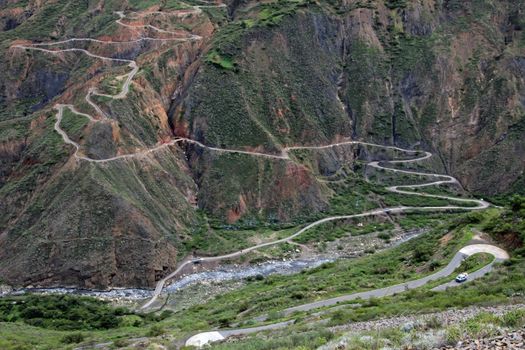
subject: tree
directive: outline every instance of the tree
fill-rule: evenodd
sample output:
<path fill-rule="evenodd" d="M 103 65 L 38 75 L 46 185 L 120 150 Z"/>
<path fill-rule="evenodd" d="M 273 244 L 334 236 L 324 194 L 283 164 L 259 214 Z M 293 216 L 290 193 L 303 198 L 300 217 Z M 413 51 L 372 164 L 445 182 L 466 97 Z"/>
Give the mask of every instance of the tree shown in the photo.
<path fill-rule="evenodd" d="M 510 200 L 510 204 L 511 210 L 515 213 L 520 213 L 521 211 L 525 211 L 525 196 L 521 196 L 516 194 L 517 195 L 513 195 Z"/>

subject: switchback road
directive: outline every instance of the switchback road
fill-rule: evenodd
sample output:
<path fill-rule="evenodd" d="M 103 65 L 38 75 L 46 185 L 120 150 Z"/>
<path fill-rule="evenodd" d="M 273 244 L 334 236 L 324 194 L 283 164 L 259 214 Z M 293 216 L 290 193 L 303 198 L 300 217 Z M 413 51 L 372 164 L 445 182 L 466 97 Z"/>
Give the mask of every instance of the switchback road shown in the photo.
<path fill-rule="evenodd" d="M 281 312 L 284 316 L 289 315 L 294 312 L 307 311 L 323 307 L 332 306 L 341 303 L 358 299 L 366 299 L 383 297 L 401 293 L 413 289 L 421 287 L 428 283 L 451 275 L 461 264 L 466 257 L 479 253 L 487 253 L 494 256 L 494 260 L 490 263 L 482 268 L 470 274 L 467 282 L 481 277 L 491 271 L 494 262 L 504 261 L 509 258 L 507 252 L 495 246 L 486 244 L 476 244 L 464 247 L 456 253 L 447 266 L 441 270 L 429 276 L 384 288 L 350 294 L 305 304 L 285 309 Z M 279 329 L 284 328 L 294 323 L 294 320 L 256 327 L 235 329 L 221 330 L 199 333 L 189 338 L 186 342 L 186 346 L 195 346 L 200 347 L 211 342 L 223 340 L 232 335 L 245 335 L 261 331 Z M 461 284 L 453 281 L 431 289 L 435 291 L 441 291 Z"/>

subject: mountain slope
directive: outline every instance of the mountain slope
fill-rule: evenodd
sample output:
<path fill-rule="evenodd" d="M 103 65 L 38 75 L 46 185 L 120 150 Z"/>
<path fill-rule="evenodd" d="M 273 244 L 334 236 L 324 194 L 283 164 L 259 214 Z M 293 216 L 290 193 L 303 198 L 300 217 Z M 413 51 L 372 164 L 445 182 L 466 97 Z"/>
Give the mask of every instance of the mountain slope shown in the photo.
<path fill-rule="evenodd" d="M 284 146 L 329 144 L 347 138 L 426 149 L 439 154 L 442 168 L 458 178 L 469 191 L 492 196 L 521 188 L 524 167 L 525 41 L 522 4 L 514 1 L 465 3 L 461 1 L 232 1 L 227 3 L 201 2 L 73 1 L 4 1 L 0 15 L 3 30 L 0 34 L 2 71 L 0 75 L 0 247 L 0 277 L 13 284 L 70 285 L 102 288 L 110 286 L 151 286 L 189 252 L 183 245 L 202 232 L 215 237 L 206 220 L 234 226 L 297 222 L 328 210 L 335 191 L 316 177 L 333 175 L 343 163 L 353 168 L 356 154 L 328 150 L 307 161 L 294 154 L 294 162 L 242 154 L 226 154 L 188 142 L 174 142 L 179 136 L 218 148 L 259 152 L 278 156 Z M 56 129 L 57 103 L 70 104 L 93 120 L 67 109 L 59 126 L 74 143 L 66 144 Z M 126 79 L 130 77 L 129 92 L 125 93 Z M 92 38 L 97 40 L 68 40 L 72 38 Z"/>

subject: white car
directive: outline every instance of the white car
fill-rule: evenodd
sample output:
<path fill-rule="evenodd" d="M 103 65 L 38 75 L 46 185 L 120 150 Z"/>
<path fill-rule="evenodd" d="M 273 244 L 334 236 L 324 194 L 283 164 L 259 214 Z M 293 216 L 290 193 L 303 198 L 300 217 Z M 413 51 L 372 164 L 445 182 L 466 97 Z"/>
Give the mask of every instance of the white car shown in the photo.
<path fill-rule="evenodd" d="M 458 275 L 455 279 L 456 282 L 460 283 L 465 282 L 468 278 L 468 274 L 466 273 L 462 273 Z"/>

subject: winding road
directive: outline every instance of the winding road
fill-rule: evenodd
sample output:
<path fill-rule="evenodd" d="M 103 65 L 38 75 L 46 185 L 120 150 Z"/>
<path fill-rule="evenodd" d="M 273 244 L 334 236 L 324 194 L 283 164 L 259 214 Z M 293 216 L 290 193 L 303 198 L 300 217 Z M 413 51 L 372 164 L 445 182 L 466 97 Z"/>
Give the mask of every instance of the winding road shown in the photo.
<path fill-rule="evenodd" d="M 285 309 L 281 312 L 283 316 L 287 316 L 295 312 L 307 311 L 318 308 L 332 306 L 344 302 L 360 299 L 364 300 L 372 298 L 376 298 L 390 296 L 423 286 L 428 283 L 451 275 L 461 264 L 463 260 L 469 256 L 479 253 L 487 253 L 494 256 L 494 260 L 490 263 L 482 268 L 470 274 L 467 282 L 481 277 L 491 271 L 494 263 L 503 261 L 509 259 L 507 252 L 502 249 L 492 245 L 486 244 L 476 244 L 466 246 L 458 251 L 446 267 L 431 275 L 415 280 L 375 290 L 360 292 L 323 300 L 301 305 Z M 257 327 L 221 330 L 200 333 L 193 336 L 188 339 L 184 345 L 191 346 L 201 347 L 211 342 L 223 340 L 234 335 L 245 335 L 262 331 L 280 329 L 293 324 L 295 320 L 288 320 L 290 321 L 281 322 Z M 442 291 L 461 284 L 453 281 L 438 286 L 432 289 L 434 291 Z M 261 318 L 257 318 L 257 321 L 264 321 L 265 317 Z"/>
<path fill-rule="evenodd" d="M 192 33 L 188 33 L 183 37 L 181 37 L 181 30 L 177 31 L 171 31 L 162 29 L 149 24 L 130 24 L 123 22 L 127 17 L 123 11 L 117 11 L 115 12 L 119 17 L 115 22 L 121 26 L 129 29 L 135 31 L 140 28 L 146 29 L 150 29 L 158 33 L 171 35 L 168 37 L 163 37 L 159 38 L 151 37 L 142 37 L 134 40 L 124 41 L 101 40 L 92 38 L 76 38 L 46 43 L 34 43 L 27 45 L 19 44 L 13 45 L 13 48 L 28 50 L 36 50 L 56 55 L 66 52 L 80 52 L 90 57 L 106 61 L 122 64 L 126 64 L 131 68 L 130 72 L 124 75 L 126 79 L 120 92 L 114 95 L 100 93 L 94 88 L 89 89 L 85 99 L 97 112 L 102 118 L 107 118 L 103 111 L 89 98 L 93 95 L 105 97 L 113 99 L 121 99 L 127 96 L 131 82 L 139 70 L 137 62 L 133 60 L 109 57 L 95 54 L 87 50 L 79 48 L 53 49 L 44 48 L 72 43 L 81 42 L 92 42 L 107 45 L 116 45 L 133 44 L 145 41 L 157 41 L 161 42 L 174 41 L 182 42 L 203 40 L 201 36 Z M 144 12 L 143 16 L 154 14 L 160 14 L 170 16 L 183 17 L 193 14 L 202 14 L 201 8 L 223 8 L 227 6 L 223 4 L 213 5 L 207 2 L 203 2 L 207 5 L 198 5 L 190 6 L 189 4 L 187 9 L 174 10 L 169 12 L 157 11 Z M 86 117 L 86 114 L 80 113 L 73 109 L 72 112 Z M 86 157 L 78 159 L 90 160 Z M 59 105 L 55 108 L 58 108 L 65 105 Z M 89 120 L 95 121 L 93 117 Z"/>
<path fill-rule="evenodd" d="M 209 146 L 195 140 L 179 137 L 165 143 L 134 153 L 119 155 L 104 159 L 94 159 L 81 154 L 81 145 L 71 139 L 61 127 L 64 110 L 68 109 L 74 114 L 88 119 L 92 123 L 105 122 L 110 119 L 104 112 L 90 97 L 100 96 L 112 99 L 122 99 L 127 96 L 131 84 L 139 69 L 137 62 L 133 60 L 101 56 L 81 48 L 53 49 L 58 45 L 87 41 L 110 45 L 134 43 L 147 40 L 156 41 L 172 41 L 181 42 L 201 40 L 200 36 L 192 34 L 180 38 L 180 32 L 172 32 L 158 28 L 150 24 L 129 24 L 124 22 L 126 15 L 122 12 L 116 12 L 118 18 L 115 23 L 132 30 L 149 29 L 162 34 L 170 34 L 171 38 L 161 38 L 145 37 L 129 41 L 117 42 L 86 38 L 76 38 L 50 43 L 36 43 L 27 45 L 17 44 L 12 47 L 27 50 L 35 50 L 55 55 L 66 52 L 79 52 L 96 59 L 126 65 L 130 68 L 129 72 L 121 76 L 126 78 L 120 91 L 113 95 L 98 92 L 96 88 L 90 87 L 85 97 L 86 102 L 96 111 L 98 117 L 80 112 L 71 104 L 55 104 L 56 114 L 55 131 L 60 134 L 64 142 L 76 148 L 73 155 L 77 160 L 95 163 L 104 163 L 139 157 L 181 143 L 191 144 L 217 153 L 232 153 L 272 159 L 279 161 L 296 161 L 290 154 L 295 150 L 320 150 L 353 145 L 360 145 L 398 151 L 414 157 L 410 159 L 391 160 L 384 163 L 397 164 L 419 162 L 431 157 L 432 153 L 426 152 L 421 156 L 417 156 L 423 151 L 412 150 L 391 146 L 379 145 L 361 141 L 351 140 L 326 145 L 312 146 L 291 146 L 283 148 L 279 154 L 275 154 L 233 149 L 226 149 Z M 477 210 L 487 208 L 490 204 L 482 200 L 461 198 L 409 191 L 419 188 L 458 183 L 455 178 L 447 175 L 420 172 L 390 168 L 377 161 L 372 161 L 367 166 L 393 172 L 430 177 L 432 181 L 414 185 L 403 185 L 387 187 L 388 192 L 442 199 L 472 205 L 468 207 L 457 205 L 433 206 L 422 207 L 404 206 L 377 209 L 358 214 L 327 217 L 309 224 L 288 237 L 270 242 L 260 244 L 221 256 L 187 259 L 180 264 L 177 269 L 159 281 L 150 300 L 141 307 L 144 309 L 150 307 L 156 300 L 169 280 L 175 277 L 188 265 L 200 261 L 217 261 L 238 257 L 258 249 L 288 242 L 310 229 L 323 223 L 338 220 L 397 213 L 414 212 L 458 210 Z M 420 286 L 431 280 L 450 275 L 468 252 L 461 250 L 452 260 L 446 268 L 435 274 L 422 279 L 382 289 L 354 294 L 303 305 L 284 310 L 285 314 L 300 310 L 309 310 L 317 307 L 331 305 L 342 301 L 368 297 L 389 295 Z M 246 334 L 252 332 L 286 326 L 289 322 L 248 329 L 229 330 L 203 333 L 188 339 L 188 345 L 199 344 L 221 339 L 234 334 Z M 184 9 L 162 14 L 182 17 L 191 13 L 191 9 Z M 201 13 L 200 7 L 224 7 L 224 4 L 216 5 L 193 6 L 193 13 Z M 498 259 L 502 259 L 503 255 L 492 254 Z"/>
<path fill-rule="evenodd" d="M 263 248 L 290 241 L 310 229 L 323 223 L 338 220 L 365 217 L 388 214 L 421 211 L 472 210 L 484 209 L 489 207 L 489 203 L 485 201 L 476 199 L 468 199 L 439 195 L 415 192 L 411 192 L 403 189 L 417 188 L 427 186 L 434 186 L 442 184 L 455 183 L 459 183 L 456 179 L 447 175 L 423 173 L 422 172 L 394 169 L 382 166 L 379 162 L 374 161 L 367 165 L 380 169 L 422 176 L 430 176 L 438 180 L 422 184 L 396 186 L 388 187 L 387 190 L 394 193 L 444 199 L 454 201 L 476 205 L 468 207 L 451 205 L 443 206 L 415 207 L 403 206 L 377 209 L 357 214 L 327 217 L 314 222 L 308 225 L 291 235 L 281 239 L 256 245 L 234 252 L 221 256 L 197 258 L 183 261 L 176 270 L 157 282 L 152 298 L 142 306 L 142 309 L 150 307 L 156 300 L 161 293 L 167 281 L 175 277 L 181 272 L 183 268 L 198 261 L 205 262 L 213 262 L 238 257 L 258 249 Z M 214 151 L 240 153 L 288 160 L 292 160 L 288 153 L 293 150 L 306 149 L 314 150 L 325 149 L 347 145 L 354 144 L 383 148 L 414 154 L 420 151 L 408 150 L 392 146 L 385 146 L 357 141 L 347 141 L 321 146 L 298 146 L 288 147 L 283 150 L 282 155 L 276 155 L 264 154 L 253 152 L 223 149 L 206 146 L 196 141 L 181 138 L 180 141 L 185 141 L 190 142 Z M 427 159 L 433 155 L 426 151 L 423 156 L 412 159 L 389 161 L 391 163 L 410 163 Z"/>

